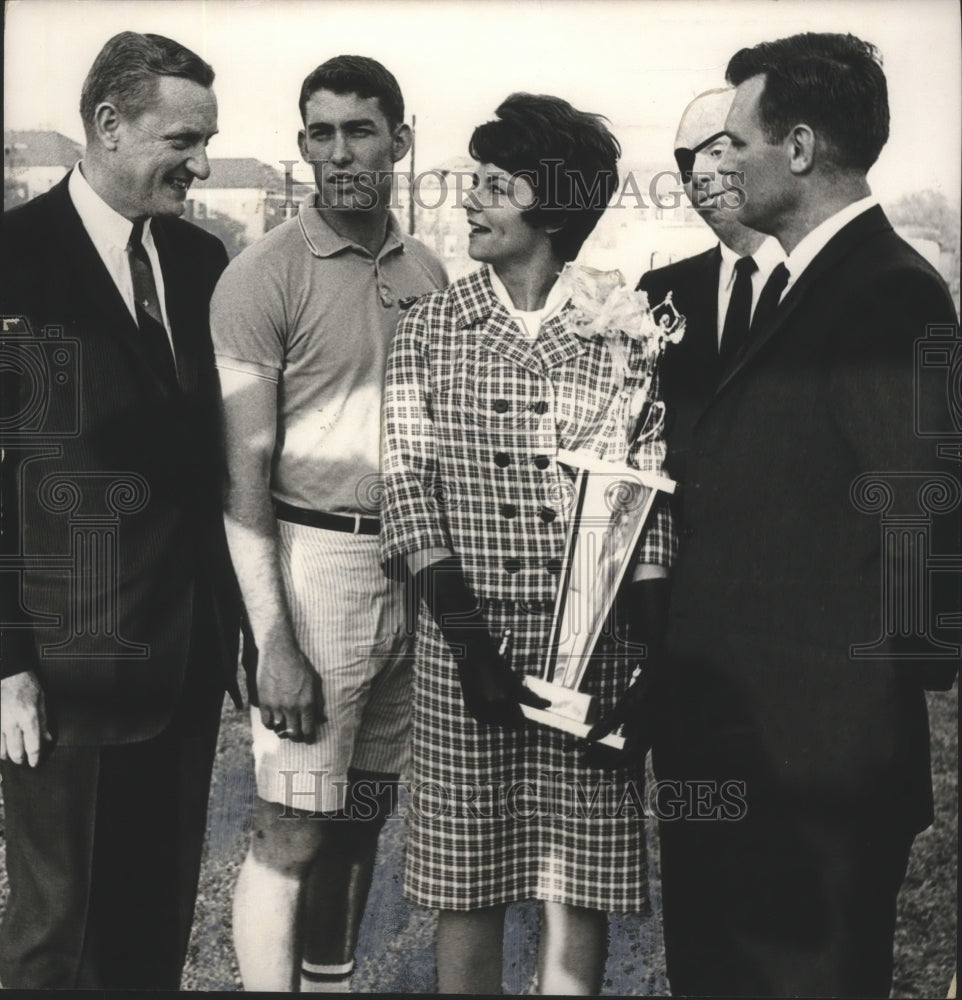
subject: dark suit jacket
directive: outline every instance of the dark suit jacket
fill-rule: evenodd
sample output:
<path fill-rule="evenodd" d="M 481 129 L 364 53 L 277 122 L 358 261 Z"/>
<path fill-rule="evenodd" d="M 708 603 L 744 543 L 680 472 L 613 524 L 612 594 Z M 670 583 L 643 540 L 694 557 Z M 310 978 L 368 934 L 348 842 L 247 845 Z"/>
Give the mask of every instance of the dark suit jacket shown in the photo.
<path fill-rule="evenodd" d="M 877 492 L 856 482 L 866 472 L 891 477 L 895 498 L 891 513 L 922 514 L 916 502 L 922 480 L 893 474 L 939 471 L 933 442 L 916 434 L 916 422 L 952 433 L 946 392 L 915 392 L 915 345 L 930 323 L 955 324 L 954 306 L 938 273 L 893 232 L 881 209 L 874 208 L 855 219 L 830 241 L 785 296 L 774 319 L 761 329 L 693 424 L 682 513 L 680 554 L 673 575 L 667 646 L 673 686 L 670 731 L 655 758 L 676 773 L 749 779 L 750 792 L 772 800 L 845 809 L 875 808 L 919 830 L 931 820 L 927 717 L 922 686 L 898 639 L 883 642 L 872 659 L 853 656 L 849 648 L 883 638 L 883 530 Z M 913 596 L 916 588 L 912 555 L 885 544 L 896 594 Z M 958 544 L 957 510 L 937 521 Z"/>
<path fill-rule="evenodd" d="M 152 222 L 177 358 L 178 384 L 158 373 L 123 301 L 74 209 L 65 179 L 52 190 L 3 216 L 3 315 L 22 318 L 21 333 L 3 338 L 17 400 L 15 419 L 4 421 L 7 552 L 27 564 L 21 588 L 13 573 L 4 573 L 4 620 L 33 621 L 33 629 L 3 629 L 3 672 L 35 669 L 45 693 L 50 723 L 57 739 L 65 745 L 103 745 L 144 739 L 159 732 L 170 718 L 183 684 L 190 645 L 217 682 L 234 690 L 239 604 L 223 532 L 220 497 L 223 466 L 217 422 L 218 394 L 208 322 L 208 299 L 228 259 L 220 241 L 182 220 L 158 218 Z"/>
<path fill-rule="evenodd" d="M 695 421 L 716 390 L 720 374 L 717 328 L 717 307 L 721 252 L 717 245 L 710 250 L 643 274 L 637 287 L 647 293 L 651 305 L 659 304 L 670 290 L 676 310 L 686 317 L 685 335 L 677 345 L 669 345 L 661 360 L 659 378 L 661 395 L 665 404 L 666 474 L 683 485 Z"/>

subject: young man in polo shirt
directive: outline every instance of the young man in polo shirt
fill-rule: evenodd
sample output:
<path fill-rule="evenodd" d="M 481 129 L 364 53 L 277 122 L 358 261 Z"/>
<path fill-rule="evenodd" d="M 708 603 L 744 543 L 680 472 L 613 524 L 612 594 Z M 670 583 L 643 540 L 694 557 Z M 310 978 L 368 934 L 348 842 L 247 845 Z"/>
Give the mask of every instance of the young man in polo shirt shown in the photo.
<path fill-rule="evenodd" d="M 234 904 L 234 936 L 244 987 L 251 990 L 347 990 L 381 826 L 393 800 L 390 790 L 407 761 L 411 653 L 401 586 L 385 578 L 379 566 L 377 507 L 382 379 L 401 303 L 446 284 L 443 266 L 422 244 L 402 234 L 389 208 L 394 165 L 410 150 L 411 131 L 403 122 L 403 100 L 395 78 L 374 59 L 339 55 L 314 70 L 301 86 L 299 151 L 314 170 L 317 190 L 302 203 L 298 216 L 267 234 L 228 266 L 212 301 L 212 328 L 224 402 L 230 484 L 226 504 L 227 535 L 259 655 L 252 720 L 257 789 L 252 845 L 239 877 Z"/>

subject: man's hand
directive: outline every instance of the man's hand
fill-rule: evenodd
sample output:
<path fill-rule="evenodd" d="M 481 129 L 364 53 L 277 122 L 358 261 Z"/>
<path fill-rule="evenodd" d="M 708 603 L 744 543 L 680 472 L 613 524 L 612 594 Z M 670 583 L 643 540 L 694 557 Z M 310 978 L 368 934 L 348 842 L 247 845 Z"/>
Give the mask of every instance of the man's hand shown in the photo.
<path fill-rule="evenodd" d="M 641 764 L 653 740 L 663 707 L 664 667 L 661 654 L 668 609 L 668 581 L 662 577 L 648 577 L 625 584 L 619 592 L 616 607 L 616 634 L 624 644 L 629 655 L 643 643 L 647 648 L 647 656 L 639 675 L 612 709 L 588 731 L 584 759 L 589 766 L 612 768 Z M 614 731 L 621 725 L 625 743 L 621 751 L 593 742 Z"/>
<path fill-rule="evenodd" d="M 0 759 L 17 764 L 27 763 L 31 767 L 36 767 L 39 761 L 43 742 L 52 742 L 52 737 L 47 727 L 44 696 L 36 675 L 31 671 L 23 671 L 0 680 Z"/>
<path fill-rule="evenodd" d="M 650 747 L 656 722 L 657 698 L 653 682 L 657 672 L 649 666 L 629 687 L 613 708 L 594 724 L 586 735 L 585 741 L 579 741 L 579 748 L 584 751 L 583 759 L 588 766 L 609 769 L 642 764 Z M 618 727 L 622 727 L 622 734 L 625 740 L 624 747 L 620 750 L 594 742 L 615 731 Z"/>
<path fill-rule="evenodd" d="M 281 738 L 288 738 L 296 742 L 314 743 L 317 727 L 326 722 L 325 707 L 322 682 L 310 662 L 293 642 L 281 642 L 260 651 L 257 675 L 257 692 L 262 723 L 268 728 L 275 730 Z"/>

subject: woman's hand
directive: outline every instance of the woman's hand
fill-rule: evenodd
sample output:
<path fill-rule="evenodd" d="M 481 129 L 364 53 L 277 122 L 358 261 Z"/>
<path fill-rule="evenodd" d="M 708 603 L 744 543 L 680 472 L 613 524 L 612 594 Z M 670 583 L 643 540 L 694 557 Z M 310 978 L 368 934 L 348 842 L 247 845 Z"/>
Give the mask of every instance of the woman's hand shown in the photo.
<path fill-rule="evenodd" d="M 449 647 L 456 662 L 466 709 L 479 723 L 514 728 L 520 727 L 524 722 L 521 704 L 544 709 L 551 704 L 525 687 L 520 677 L 511 670 L 498 649 L 479 612 L 478 601 L 467 585 L 457 556 L 449 554 L 419 568 L 413 575 L 418 595 L 425 601 Z"/>
<path fill-rule="evenodd" d="M 488 640 L 474 643 L 474 648 L 469 647 L 464 659 L 458 662 L 458 673 L 466 708 L 478 723 L 502 726 L 506 728 L 518 728 L 524 724 L 525 719 L 520 706 L 524 704 L 536 708 L 548 708 L 550 702 L 540 697 L 524 685 L 520 677 L 513 672 L 496 650 L 489 651 L 485 647 L 494 645 L 489 633 L 484 630 Z"/>

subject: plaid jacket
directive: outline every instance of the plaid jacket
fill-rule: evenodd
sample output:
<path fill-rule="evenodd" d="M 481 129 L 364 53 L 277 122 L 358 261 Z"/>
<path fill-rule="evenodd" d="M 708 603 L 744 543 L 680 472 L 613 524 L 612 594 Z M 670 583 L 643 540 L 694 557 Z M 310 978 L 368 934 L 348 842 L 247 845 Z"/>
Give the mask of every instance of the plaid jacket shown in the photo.
<path fill-rule="evenodd" d="M 621 378 L 602 339 L 580 339 L 564 321 L 568 306 L 546 322 L 534 343 L 525 339 L 493 291 L 485 268 L 422 298 L 401 319 L 389 359 L 384 394 L 382 552 L 385 562 L 421 549 L 446 546 L 459 555 L 469 584 L 480 597 L 530 601 L 554 599 L 563 554 L 571 473 L 557 462 L 557 449 L 590 448 L 601 455 L 623 426 Z M 652 513 L 641 547 L 640 560 L 669 567 L 676 547 L 667 504 Z M 661 436 L 644 443 L 638 456 L 640 468 L 660 473 L 665 449 Z M 640 353 L 633 341 L 623 338 L 632 371 L 637 371 Z M 640 378 L 628 378 L 628 391 L 640 385 Z"/>

